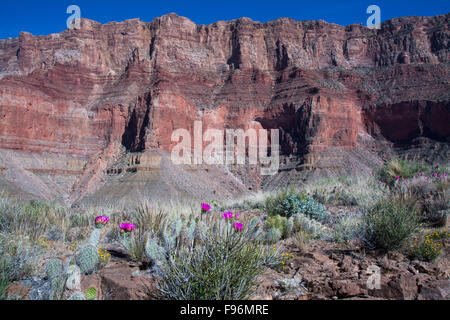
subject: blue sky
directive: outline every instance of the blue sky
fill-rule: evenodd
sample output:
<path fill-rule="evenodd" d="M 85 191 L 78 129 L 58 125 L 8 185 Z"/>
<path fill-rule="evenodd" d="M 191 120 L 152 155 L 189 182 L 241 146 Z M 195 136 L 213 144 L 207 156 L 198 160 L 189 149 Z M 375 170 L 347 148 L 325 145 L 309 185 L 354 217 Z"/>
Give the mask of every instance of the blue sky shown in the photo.
<path fill-rule="evenodd" d="M 20 31 L 27 31 L 35 35 L 43 35 L 59 32 L 66 29 L 66 20 L 70 15 L 65 12 L 68 6 L 74 4 L 81 8 L 81 16 L 87 18 L 104 23 L 112 21 L 120 21 L 133 18 L 139 18 L 144 21 L 151 21 L 156 17 L 172 12 L 185 16 L 199 24 L 208 24 L 220 20 L 232 20 L 244 16 L 263 23 L 280 17 L 288 17 L 298 20 L 315 20 L 320 19 L 330 22 L 346 25 L 354 23 L 365 23 L 370 14 L 365 13 L 368 6 L 374 4 L 381 8 L 381 20 L 384 21 L 394 17 L 415 15 L 428 16 L 450 13 L 450 0 L 395 1 L 381 0 L 349 0 L 345 1 L 309 0 L 270 0 L 188 0 L 180 1 L 162 0 L 158 1 L 148 0 L 107 1 L 103 0 L 15 0 L 1 0 L 0 5 L 0 38 L 17 37 Z"/>

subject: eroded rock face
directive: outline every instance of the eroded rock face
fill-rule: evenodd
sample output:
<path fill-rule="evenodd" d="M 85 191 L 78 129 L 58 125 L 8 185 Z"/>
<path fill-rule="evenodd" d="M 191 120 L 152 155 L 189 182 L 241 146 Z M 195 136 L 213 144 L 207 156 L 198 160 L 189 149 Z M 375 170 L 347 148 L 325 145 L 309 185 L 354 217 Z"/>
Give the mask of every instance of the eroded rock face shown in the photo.
<path fill-rule="evenodd" d="M 106 170 L 124 150 L 135 152 L 154 150 L 170 151 L 177 143 L 170 140 L 173 129 L 184 128 L 192 132 L 195 120 L 203 120 L 203 129 L 248 128 L 280 129 L 281 150 L 284 157 L 294 157 L 297 164 L 306 164 L 308 169 L 335 166 L 329 155 L 332 147 L 348 153 L 360 147 L 376 154 L 395 145 L 409 146 L 414 139 L 423 138 L 447 144 L 450 135 L 449 60 L 449 16 L 397 18 L 383 23 L 381 30 L 371 30 L 359 25 L 341 26 L 320 21 L 296 21 L 283 18 L 263 24 L 246 18 L 230 21 L 220 21 L 210 25 L 197 25 L 186 18 L 170 14 L 146 23 L 137 19 L 103 25 L 83 18 L 80 30 L 68 30 L 48 36 L 35 36 L 24 32 L 16 39 L 0 40 L 0 148 L 32 154 L 62 154 L 87 162 L 83 172 L 65 172 L 75 178 L 66 185 L 79 199 L 87 192 L 92 192 L 107 179 Z M 261 187 L 261 179 L 256 176 L 243 184 L 256 188 Z M 43 165 L 33 169 L 53 170 L 51 166 Z M 54 194 L 52 190 L 45 193 L 48 198 Z"/>

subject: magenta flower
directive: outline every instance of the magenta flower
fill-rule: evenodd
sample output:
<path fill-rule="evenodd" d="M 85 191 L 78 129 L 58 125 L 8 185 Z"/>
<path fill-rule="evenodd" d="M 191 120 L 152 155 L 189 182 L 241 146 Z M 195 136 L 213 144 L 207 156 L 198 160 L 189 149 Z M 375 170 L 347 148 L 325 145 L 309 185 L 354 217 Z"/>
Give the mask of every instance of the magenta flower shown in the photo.
<path fill-rule="evenodd" d="M 210 211 L 211 207 L 209 204 L 205 203 L 201 203 L 201 206 L 202 212 L 206 212 Z"/>
<path fill-rule="evenodd" d="M 421 171 L 416 174 L 419 176 L 421 176 L 425 173 Z"/>
<path fill-rule="evenodd" d="M 234 216 L 235 218 L 235 219 L 239 220 L 240 216 L 237 212 Z"/>
<path fill-rule="evenodd" d="M 395 179 L 397 180 L 401 177 L 398 176 L 396 176 Z"/>
<path fill-rule="evenodd" d="M 120 224 L 119 228 L 121 229 L 121 233 L 125 232 L 129 233 L 135 229 L 135 225 L 131 223 L 124 223 Z"/>
<path fill-rule="evenodd" d="M 230 211 L 226 211 L 228 212 L 223 213 L 222 218 L 226 220 L 231 218 L 233 217 L 233 213 Z"/>
<path fill-rule="evenodd" d="M 234 224 L 233 222 L 233 228 L 237 231 L 242 231 L 243 227 L 242 223 L 235 222 Z"/>
<path fill-rule="evenodd" d="M 107 224 L 110 218 L 105 216 L 99 216 L 95 218 L 95 225 L 97 228 L 101 228 Z"/>
<path fill-rule="evenodd" d="M 433 173 L 433 176 L 436 177 L 438 176 L 438 173 Z"/>

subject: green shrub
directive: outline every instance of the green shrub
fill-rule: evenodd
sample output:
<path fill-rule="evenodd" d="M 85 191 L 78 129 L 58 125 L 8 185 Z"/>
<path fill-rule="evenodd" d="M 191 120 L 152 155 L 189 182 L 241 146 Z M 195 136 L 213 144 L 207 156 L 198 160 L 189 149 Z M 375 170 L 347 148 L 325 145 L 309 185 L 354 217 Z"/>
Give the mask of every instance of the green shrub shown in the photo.
<path fill-rule="evenodd" d="M 276 216 L 271 216 L 267 218 L 264 225 L 264 229 L 268 232 L 273 229 L 277 229 L 279 231 L 280 237 L 281 238 L 285 239 L 290 237 L 294 228 L 294 225 L 293 218 L 288 219 L 288 218 L 280 216 L 281 215 L 274 215 Z M 269 236 L 267 240 L 272 239 L 277 238 L 275 237 Z M 276 232 L 271 231 L 270 233 L 275 234 L 279 234 Z"/>
<path fill-rule="evenodd" d="M 293 219 L 294 227 L 292 231 L 297 232 L 301 231 L 307 233 L 310 239 L 321 239 L 327 236 L 330 232 L 326 226 L 319 222 L 313 219 L 311 219 L 302 214 L 296 214 Z"/>
<path fill-rule="evenodd" d="M 131 234 L 122 237 L 121 242 L 124 247 L 127 251 L 133 261 L 147 263 L 145 252 L 145 248 L 148 236 L 148 233 L 144 231 L 142 227 L 138 226 Z"/>
<path fill-rule="evenodd" d="M 421 260 L 430 262 L 433 261 L 442 253 L 443 247 L 441 240 L 450 236 L 450 234 L 444 231 L 440 233 L 436 232 L 428 234 L 419 238 L 409 250 L 409 254 L 412 259 L 416 258 Z"/>
<path fill-rule="evenodd" d="M 172 251 L 168 259 L 158 270 L 159 277 L 158 286 L 164 297 L 169 299 L 178 300 L 239 300 L 249 298 L 255 290 L 257 277 L 262 273 L 266 265 L 278 264 L 277 251 L 266 247 L 258 241 L 252 241 L 248 230 L 236 231 L 228 224 L 223 222 L 213 229 L 209 228 L 205 233 L 206 241 L 199 245 Z"/>
<path fill-rule="evenodd" d="M 339 218 L 334 224 L 332 236 L 334 241 L 340 243 L 344 243 L 349 241 L 360 237 L 362 229 L 362 221 L 361 217 L 353 215 L 348 215 Z"/>
<path fill-rule="evenodd" d="M 4 257 L 0 257 L 0 299 L 3 299 L 5 294 L 6 289 L 9 284 L 12 280 L 12 274 L 11 265 L 9 261 Z"/>
<path fill-rule="evenodd" d="M 311 196 L 301 193 L 296 192 L 294 189 L 285 189 L 277 193 L 275 197 L 271 196 L 267 197 L 265 204 L 266 210 L 270 216 L 278 215 L 286 217 L 291 217 L 300 212 L 310 218 L 321 220 L 325 219 L 329 215 L 325 208 L 322 204 L 316 202 Z"/>
<path fill-rule="evenodd" d="M 420 203 L 422 208 L 422 221 L 433 227 L 442 227 L 446 225 L 448 212 L 449 212 L 449 199 L 444 196 L 436 196 L 434 197 L 430 197 L 421 201 Z"/>
<path fill-rule="evenodd" d="M 306 232 L 302 231 L 299 231 L 295 233 L 293 237 L 294 239 L 294 243 L 301 253 L 302 252 L 306 252 L 311 239 L 310 235 Z"/>
<path fill-rule="evenodd" d="M 412 204 L 397 198 L 393 198 L 388 200 L 381 200 L 367 211 L 363 219 L 365 234 L 365 241 L 368 246 L 372 248 L 391 250 L 399 248 L 420 226 L 419 217 L 416 207 Z"/>
<path fill-rule="evenodd" d="M 5 290 L 10 282 L 17 281 L 29 277 L 33 271 L 33 266 L 36 262 L 37 251 L 33 248 L 27 248 L 23 242 L 14 238 L 6 238 L 2 235 L 0 235 L 0 299 L 4 298 Z"/>
<path fill-rule="evenodd" d="M 380 180 L 386 183 L 391 186 L 394 185 L 397 179 L 396 177 L 399 177 L 399 179 L 409 179 L 416 176 L 417 172 L 424 171 L 429 171 L 430 167 L 424 163 L 416 162 L 409 162 L 405 160 L 399 159 L 392 159 L 380 168 L 378 169 L 377 174 Z"/>
<path fill-rule="evenodd" d="M 285 217 L 279 215 L 275 215 L 273 216 L 269 216 L 266 220 L 264 224 L 264 229 L 267 230 L 274 228 L 278 229 L 282 234 L 285 227 L 286 223 L 288 219 Z"/>
<path fill-rule="evenodd" d="M 271 227 L 273 228 L 268 229 L 266 233 L 265 234 L 265 240 L 269 243 L 275 243 L 281 239 L 282 235 L 281 230 L 275 227 Z"/>

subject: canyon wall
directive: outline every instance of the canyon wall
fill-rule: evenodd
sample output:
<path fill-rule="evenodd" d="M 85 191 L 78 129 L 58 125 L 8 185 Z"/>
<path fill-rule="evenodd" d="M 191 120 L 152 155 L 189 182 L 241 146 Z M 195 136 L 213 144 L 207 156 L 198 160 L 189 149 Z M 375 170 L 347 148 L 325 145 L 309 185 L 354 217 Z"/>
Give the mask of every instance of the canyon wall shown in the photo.
<path fill-rule="evenodd" d="M 286 17 L 262 24 L 246 18 L 200 26 L 186 18 L 170 14 L 148 23 L 136 19 L 103 24 L 83 19 L 80 30 L 69 30 L 46 36 L 34 36 L 23 31 L 17 39 L 0 40 L 0 166 L 4 177 L 27 191 L 47 198 L 60 197 L 72 202 L 94 193 L 116 177 L 112 176 L 126 172 L 129 165 L 118 166 L 127 153 L 146 154 L 170 152 L 176 143 L 170 140 L 173 129 L 184 128 L 192 131 L 195 120 L 203 121 L 203 129 L 250 128 L 280 129 L 282 165 L 278 174 L 271 177 L 261 177 L 248 168 L 221 168 L 223 193 L 232 196 L 249 189 L 280 187 L 286 179 L 297 180 L 297 175 L 316 174 L 314 169 L 325 170 L 367 171 L 398 148 L 406 155 L 423 154 L 427 161 L 448 160 L 448 146 L 450 133 L 449 14 L 432 17 L 411 17 L 397 18 L 383 23 L 380 30 L 372 30 L 360 25 L 342 26 L 321 21 L 295 21 Z M 51 159 L 62 156 L 73 160 L 63 168 Z M 49 184 L 50 177 L 65 176 L 57 188 Z M 35 159 L 33 168 L 22 165 L 28 156 Z M 189 172 L 185 179 L 209 180 Z M 194 186 L 188 182 L 180 193 L 188 193 Z M 173 174 L 174 181 L 168 185 L 180 184 Z"/>

